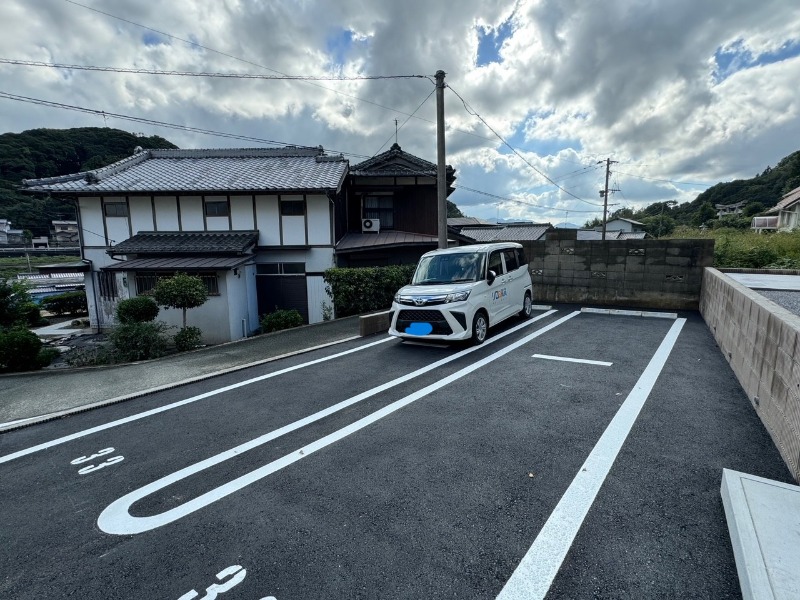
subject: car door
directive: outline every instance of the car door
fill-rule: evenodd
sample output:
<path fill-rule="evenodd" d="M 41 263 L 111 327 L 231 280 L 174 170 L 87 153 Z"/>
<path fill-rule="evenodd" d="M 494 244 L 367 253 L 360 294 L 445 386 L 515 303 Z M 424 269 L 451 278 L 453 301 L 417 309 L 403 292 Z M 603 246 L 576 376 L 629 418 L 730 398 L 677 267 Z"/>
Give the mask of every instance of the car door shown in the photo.
<path fill-rule="evenodd" d="M 508 312 L 508 305 L 509 301 L 506 274 L 503 263 L 503 250 L 500 249 L 490 252 L 487 270 L 487 276 L 489 270 L 494 271 L 496 275 L 495 279 L 492 283 L 488 285 L 488 294 L 487 307 L 490 325 L 496 323 L 504 318 Z"/>
<path fill-rule="evenodd" d="M 510 316 L 519 312 L 523 307 L 524 297 L 528 279 L 527 269 L 527 265 L 520 265 L 519 258 L 519 253 L 517 248 L 509 248 L 503 250 L 503 254 L 506 270 L 507 289 L 509 294 L 509 301 L 507 305 L 508 310 L 504 316 Z"/>

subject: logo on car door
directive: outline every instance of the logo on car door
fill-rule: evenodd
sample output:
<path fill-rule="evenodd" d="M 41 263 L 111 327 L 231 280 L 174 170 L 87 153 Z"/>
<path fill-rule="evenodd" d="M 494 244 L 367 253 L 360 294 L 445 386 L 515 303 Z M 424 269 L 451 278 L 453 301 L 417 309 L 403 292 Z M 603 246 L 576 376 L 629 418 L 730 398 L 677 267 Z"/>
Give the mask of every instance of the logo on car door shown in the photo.
<path fill-rule="evenodd" d="M 492 297 L 493 301 L 499 301 L 505 299 L 507 296 L 507 290 L 506 288 L 502 288 L 498 290 L 496 290 L 492 293 Z"/>

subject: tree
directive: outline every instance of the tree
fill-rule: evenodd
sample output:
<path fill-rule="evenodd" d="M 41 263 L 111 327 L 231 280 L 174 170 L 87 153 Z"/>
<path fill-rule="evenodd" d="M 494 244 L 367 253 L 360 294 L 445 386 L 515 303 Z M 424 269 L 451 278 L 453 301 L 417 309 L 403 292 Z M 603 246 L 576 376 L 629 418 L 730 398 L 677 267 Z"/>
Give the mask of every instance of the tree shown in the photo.
<path fill-rule="evenodd" d="M 710 202 L 704 202 L 700 207 L 698 211 L 695 215 L 695 225 L 702 225 L 716 217 L 716 212 L 714 208 Z"/>
<path fill-rule="evenodd" d="M 446 201 L 447 211 L 447 217 L 449 218 L 464 217 L 464 214 L 460 210 L 454 203 L 449 200 Z"/>
<path fill-rule="evenodd" d="M 37 305 L 33 302 L 25 284 L 15 281 L 0 280 L 0 330 L 17 325 L 28 325 L 35 324 L 39 319 L 39 311 Z"/>
<path fill-rule="evenodd" d="M 187 309 L 198 307 L 206 302 L 208 295 L 206 287 L 201 278 L 183 273 L 179 273 L 172 277 L 160 279 L 153 289 L 152 295 L 158 305 L 168 308 L 176 308 L 183 310 L 182 319 L 184 329 L 187 325 L 186 313 Z"/>

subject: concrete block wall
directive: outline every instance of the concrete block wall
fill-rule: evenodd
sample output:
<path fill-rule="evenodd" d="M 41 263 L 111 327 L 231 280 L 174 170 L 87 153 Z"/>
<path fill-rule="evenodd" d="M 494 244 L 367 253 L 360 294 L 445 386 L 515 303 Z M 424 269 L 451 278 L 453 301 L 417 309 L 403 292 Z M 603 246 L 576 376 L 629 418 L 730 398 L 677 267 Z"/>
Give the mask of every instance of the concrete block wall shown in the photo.
<path fill-rule="evenodd" d="M 544 241 L 524 242 L 534 285 L 534 301 L 539 302 L 586 303 L 660 309 L 698 309 L 704 268 L 713 264 L 714 240 L 631 240 L 577 241 L 575 230 L 558 230 L 548 233 Z"/>
<path fill-rule="evenodd" d="M 703 278 L 700 312 L 750 400 L 752 405 L 769 433 L 796 481 L 800 482 L 800 317 L 790 312 L 730 278 L 716 269 L 705 268 Z"/>

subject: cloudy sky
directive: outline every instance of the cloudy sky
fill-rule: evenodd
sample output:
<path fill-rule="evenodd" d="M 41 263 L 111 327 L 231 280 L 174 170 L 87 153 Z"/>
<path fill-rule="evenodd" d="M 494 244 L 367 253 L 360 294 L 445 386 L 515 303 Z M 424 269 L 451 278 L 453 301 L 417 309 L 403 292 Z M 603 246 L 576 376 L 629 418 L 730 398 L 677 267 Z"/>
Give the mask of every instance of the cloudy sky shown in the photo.
<path fill-rule="evenodd" d="M 159 134 L 183 148 L 242 147 L 282 144 L 317 146 L 345 155 L 354 164 L 389 148 L 396 138 L 403 149 L 435 163 L 436 157 L 434 73 L 446 71 L 445 107 L 447 162 L 456 168 L 458 187 L 450 198 L 470 217 L 582 223 L 601 214 L 606 159 L 612 159 L 610 209 L 668 200 L 689 201 L 715 182 L 752 177 L 800 147 L 800 4 L 793 0 L 609 0 L 605 3 L 575 0 L 403 0 L 3 0 L 0 6 L 0 132 L 105 125 L 147 135 Z M 23 66 L 9 61 L 150 70 L 325 78 L 311 80 L 177 76 Z M 12 99 L 8 95 L 254 139 L 238 139 Z"/>

